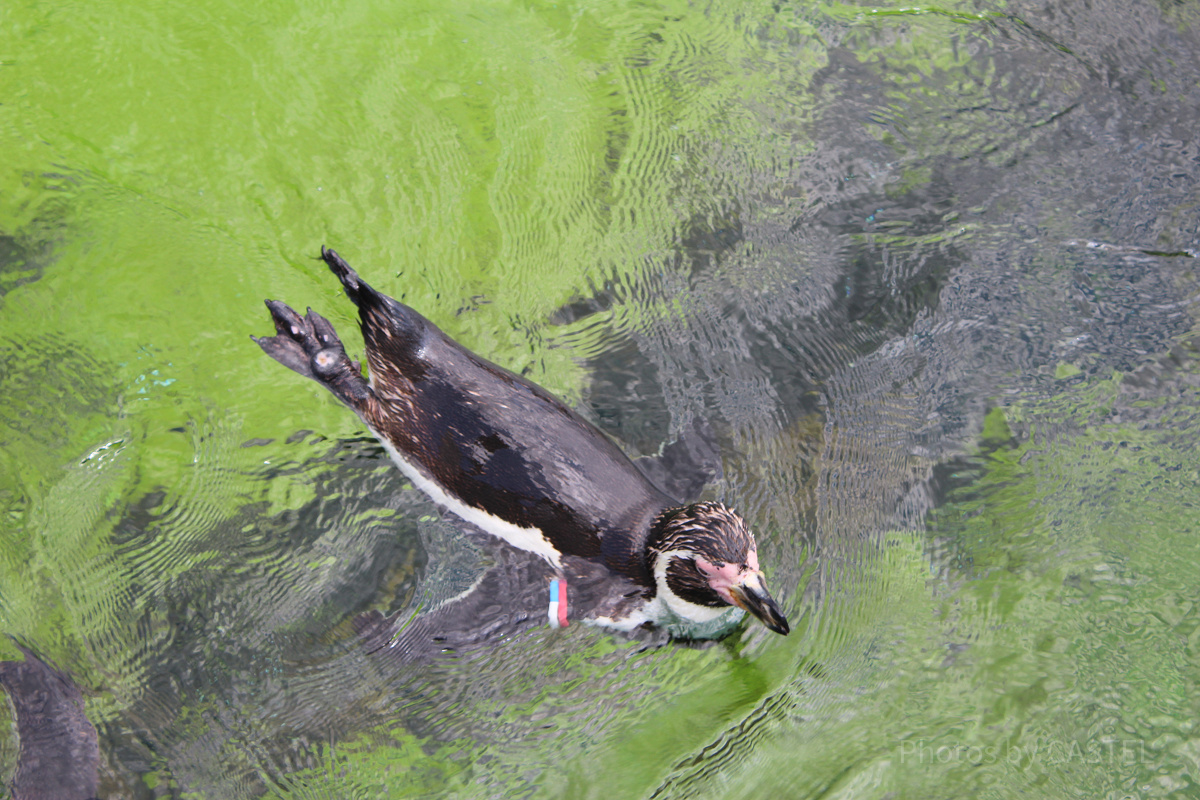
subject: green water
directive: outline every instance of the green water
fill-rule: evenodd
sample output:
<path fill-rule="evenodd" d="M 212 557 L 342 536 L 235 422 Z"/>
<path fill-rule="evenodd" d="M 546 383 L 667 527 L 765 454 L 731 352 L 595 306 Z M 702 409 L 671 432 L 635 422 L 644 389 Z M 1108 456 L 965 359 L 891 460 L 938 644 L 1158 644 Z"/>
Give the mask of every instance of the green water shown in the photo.
<path fill-rule="evenodd" d="M 1194 3 L 859 5 L 828 3 L 353 3 L 7 4 L 0 19 L 0 628 L 72 674 L 101 736 L 103 797 L 1184 797 L 1200 792 L 1200 578 L 1196 252 L 1200 251 L 1200 11 Z M 698 413 L 720 429 L 726 478 L 712 491 L 736 503 L 757 529 L 765 567 L 794 625 L 786 639 L 752 628 L 715 647 L 651 649 L 579 627 L 521 637 L 474 661 L 385 676 L 357 650 L 349 619 L 366 608 L 407 609 L 453 589 L 447 564 L 479 558 L 370 446 L 353 414 L 265 357 L 248 337 L 270 332 L 263 297 L 321 310 L 360 351 L 349 305 L 316 256 L 322 243 L 337 248 L 370 282 L 414 306 L 472 349 L 547 386 L 638 453 L 651 452 Z M 15 734 L 0 741 L 0 767 L 10 775 L 18 758 Z"/>

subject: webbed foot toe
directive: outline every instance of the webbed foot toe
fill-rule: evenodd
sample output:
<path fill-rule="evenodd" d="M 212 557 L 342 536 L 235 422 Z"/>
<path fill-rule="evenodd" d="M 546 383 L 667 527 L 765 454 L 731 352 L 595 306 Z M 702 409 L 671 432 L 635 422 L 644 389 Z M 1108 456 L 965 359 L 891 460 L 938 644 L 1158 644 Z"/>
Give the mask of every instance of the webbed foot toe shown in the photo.
<path fill-rule="evenodd" d="M 344 402 L 356 409 L 370 393 L 369 386 L 362 376 L 360 365 L 349 358 L 332 324 L 309 307 L 304 318 L 282 301 L 266 300 L 266 305 L 271 314 L 277 334 L 271 337 L 251 337 L 268 355 L 295 372 L 324 384 Z"/>

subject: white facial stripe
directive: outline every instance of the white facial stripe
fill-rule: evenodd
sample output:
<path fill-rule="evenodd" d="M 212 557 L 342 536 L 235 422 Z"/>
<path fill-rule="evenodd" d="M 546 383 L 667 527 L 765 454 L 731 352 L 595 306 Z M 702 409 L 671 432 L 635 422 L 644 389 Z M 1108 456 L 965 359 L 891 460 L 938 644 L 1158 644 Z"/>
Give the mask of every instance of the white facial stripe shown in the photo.
<path fill-rule="evenodd" d="M 391 458 L 414 485 L 437 503 L 449 509 L 455 514 L 466 521 L 520 549 L 540 556 L 557 568 L 561 568 L 559 555 L 542 531 L 536 528 L 523 528 L 470 505 L 448 493 L 413 464 L 406 460 L 387 439 L 371 428 L 372 433 L 377 437 Z"/>
<path fill-rule="evenodd" d="M 703 623 L 709 622 L 729 612 L 729 607 L 712 607 L 695 604 L 680 597 L 671 590 L 666 579 L 667 568 L 673 559 L 696 559 L 695 553 L 685 550 L 671 550 L 663 553 L 657 557 L 654 571 L 658 598 L 661 598 L 670 610 L 680 617 L 694 622 Z"/>

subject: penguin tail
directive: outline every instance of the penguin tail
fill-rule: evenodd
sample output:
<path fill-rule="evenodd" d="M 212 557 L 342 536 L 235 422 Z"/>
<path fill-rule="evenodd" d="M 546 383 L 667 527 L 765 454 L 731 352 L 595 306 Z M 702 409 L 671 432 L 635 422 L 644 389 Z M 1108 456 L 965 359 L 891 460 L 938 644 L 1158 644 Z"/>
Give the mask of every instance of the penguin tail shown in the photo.
<path fill-rule="evenodd" d="M 347 295 L 361 311 L 366 311 L 386 304 L 387 298 L 360 278 L 356 271 L 334 250 L 321 245 L 321 258 L 340 281 Z"/>
<path fill-rule="evenodd" d="M 336 251 L 322 246 L 321 257 L 341 282 L 346 294 L 358 308 L 364 338 L 370 351 L 372 347 L 393 349 L 393 357 L 399 357 L 400 352 L 417 346 L 425 332 L 426 320 L 414 310 L 375 289 L 365 282 Z"/>

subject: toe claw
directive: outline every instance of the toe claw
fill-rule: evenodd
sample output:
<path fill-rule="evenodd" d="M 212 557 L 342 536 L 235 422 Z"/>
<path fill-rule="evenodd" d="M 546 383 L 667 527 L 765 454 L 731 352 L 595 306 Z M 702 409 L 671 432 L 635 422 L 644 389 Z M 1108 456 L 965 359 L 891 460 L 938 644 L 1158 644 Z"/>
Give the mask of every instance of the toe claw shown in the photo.
<path fill-rule="evenodd" d="M 292 309 L 283 302 L 268 300 L 266 304 L 271 313 L 276 330 L 279 335 L 287 336 L 300 342 L 305 334 L 303 319 Z"/>
<path fill-rule="evenodd" d="M 309 309 L 306 317 L 306 321 L 311 327 L 317 339 L 321 342 L 323 346 L 328 346 L 339 341 L 335 330 L 329 321 L 313 310 Z"/>

